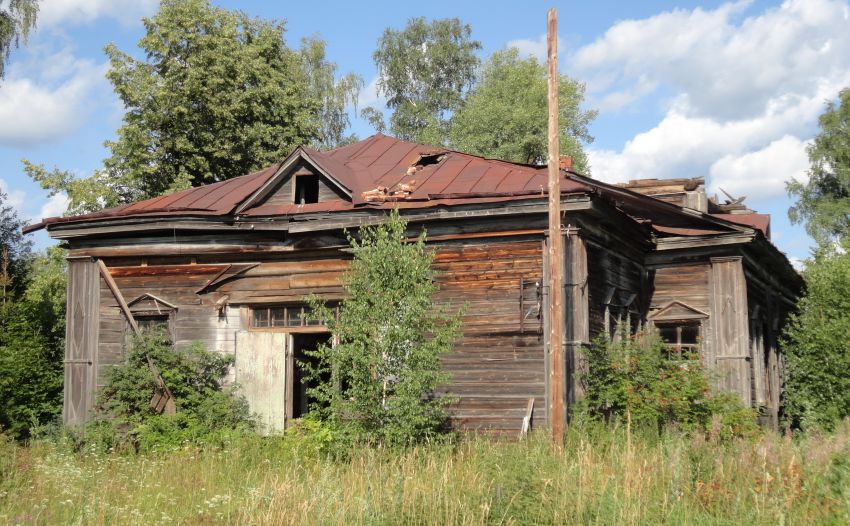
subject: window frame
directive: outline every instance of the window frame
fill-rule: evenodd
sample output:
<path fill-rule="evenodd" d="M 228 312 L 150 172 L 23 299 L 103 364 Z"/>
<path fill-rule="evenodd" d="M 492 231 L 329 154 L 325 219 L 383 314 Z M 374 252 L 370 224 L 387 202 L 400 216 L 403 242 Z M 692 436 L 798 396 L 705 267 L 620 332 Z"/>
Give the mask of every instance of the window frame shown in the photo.
<path fill-rule="evenodd" d="M 249 331 L 286 332 L 328 332 L 328 327 L 317 320 L 304 317 L 304 313 L 312 311 L 306 303 L 300 302 L 292 302 L 292 303 L 258 304 L 247 306 L 247 323 Z M 272 318 L 272 310 L 283 310 L 283 324 L 279 325 L 274 324 L 274 320 L 279 318 Z M 266 324 L 257 326 L 255 314 L 259 311 L 265 311 Z M 292 311 L 297 311 L 299 325 L 289 324 L 289 321 L 295 319 L 290 315 Z M 338 317 L 338 305 L 333 303 L 331 307 Z"/>
<path fill-rule="evenodd" d="M 700 357 L 703 338 L 703 324 L 701 319 L 673 319 L 669 320 L 653 320 L 653 326 L 660 337 L 661 328 L 674 328 L 676 331 L 676 342 L 668 342 L 662 339 L 664 346 L 667 351 L 667 358 L 674 360 L 687 360 L 694 356 Z M 682 343 L 683 327 L 695 327 L 697 330 L 696 338 L 694 343 Z"/>

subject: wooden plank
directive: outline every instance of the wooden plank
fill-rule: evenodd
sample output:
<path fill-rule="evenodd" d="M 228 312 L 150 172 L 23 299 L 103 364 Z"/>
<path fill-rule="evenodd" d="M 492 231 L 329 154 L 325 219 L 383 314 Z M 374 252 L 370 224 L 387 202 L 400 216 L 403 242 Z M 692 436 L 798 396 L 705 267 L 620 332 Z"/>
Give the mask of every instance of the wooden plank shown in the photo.
<path fill-rule="evenodd" d="M 98 371 L 99 307 L 99 302 L 95 301 L 99 287 L 98 266 L 89 258 L 81 259 L 75 258 L 68 261 L 68 281 L 66 337 L 64 376 L 63 422 L 68 425 L 81 425 L 87 421 L 94 403 Z"/>
<path fill-rule="evenodd" d="M 287 398 L 286 381 L 287 376 L 286 357 L 288 335 L 280 333 L 240 331 L 236 333 L 235 380 L 242 394 L 247 400 L 251 411 L 259 415 L 265 433 L 274 433 L 283 431 L 285 424 Z"/>

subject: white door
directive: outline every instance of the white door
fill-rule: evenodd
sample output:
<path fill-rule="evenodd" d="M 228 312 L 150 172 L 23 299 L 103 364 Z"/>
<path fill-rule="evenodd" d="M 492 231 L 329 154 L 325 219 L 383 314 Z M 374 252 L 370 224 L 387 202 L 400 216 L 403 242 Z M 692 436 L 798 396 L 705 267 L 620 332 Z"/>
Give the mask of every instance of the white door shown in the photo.
<path fill-rule="evenodd" d="M 251 411 L 257 414 L 266 434 L 281 432 L 285 428 L 287 393 L 287 354 L 288 335 L 284 333 L 239 331 L 236 335 L 235 380 L 239 387 L 239 392 L 246 397 Z"/>

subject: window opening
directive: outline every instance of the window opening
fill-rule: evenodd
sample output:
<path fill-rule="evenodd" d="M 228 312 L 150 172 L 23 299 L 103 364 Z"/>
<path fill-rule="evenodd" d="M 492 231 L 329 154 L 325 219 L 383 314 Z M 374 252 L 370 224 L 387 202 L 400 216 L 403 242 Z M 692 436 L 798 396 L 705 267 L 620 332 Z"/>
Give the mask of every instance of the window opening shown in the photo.
<path fill-rule="evenodd" d="M 321 320 L 316 317 L 313 311 L 310 307 L 303 305 L 289 305 L 281 306 L 260 307 L 252 307 L 251 324 L 252 328 L 286 328 L 309 327 L 323 327 Z"/>
<path fill-rule="evenodd" d="M 664 343 L 667 350 L 668 358 L 673 359 L 693 359 L 698 356 L 699 351 L 700 333 L 700 322 L 673 322 L 671 323 L 656 323 L 659 335 Z"/>
<path fill-rule="evenodd" d="M 295 178 L 295 204 L 305 204 L 318 203 L 319 199 L 319 179 L 317 175 L 297 175 Z"/>

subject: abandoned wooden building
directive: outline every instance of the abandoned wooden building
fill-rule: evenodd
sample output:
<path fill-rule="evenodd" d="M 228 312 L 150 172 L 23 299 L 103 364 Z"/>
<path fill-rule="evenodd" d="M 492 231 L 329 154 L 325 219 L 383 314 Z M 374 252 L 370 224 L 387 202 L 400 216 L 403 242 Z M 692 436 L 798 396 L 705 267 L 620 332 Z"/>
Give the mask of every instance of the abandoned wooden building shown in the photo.
<path fill-rule="evenodd" d="M 166 325 L 177 348 L 200 340 L 210 350 L 235 354 L 234 380 L 271 430 L 279 430 L 304 413 L 308 403 L 297 363 L 304 351 L 330 335 L 306 315 L 304 298 L 313 293 L 333 302 L 342 298 L 340 279 L 351 257 L 343 230 L 382 219 L 390 208 L 399 208 L 413 236 L 426 227 L 440 281 L 439 301 L 454 305 L 467 304 L 462 337 L 442 362 L 453 378 L 445 390 L 458 400 L 450 412 L 455 428 L 494 433 L 517 432 L 532 400 L 534 425 L 548 424 L 549 376 L 546 265 L 547 220 L 546 167 L 515 164 L 407 142 L 379 134 L 327 153 L 300 146 L 280 163 L 249 175 L 87 215 L 47 219 L 27 230 L 45 229 L 69 248 L 69 270 L 64 418 L 69 424 L 86 421 L 107 368 L 122 361 L 130 317 L 139 325 Z M 566 158 L 561 167 L 562 232 L 565 245 L 565 307 L 568 404 L 583 396 L 575 377 L 576 349 L 619 324 L 657 329 L 674 355 L 696 349 L 721 386 L 737 393 L 770 421 L 776 421 L 781 383 L 782 358 L 777 335 L 802 286 L 801 278 L 770 240 L 769 217 L 749 210 L 738 200 L 723 202 L 707 198 L 701 179 L 641 180 L 622 185 L 606 184 L 574 173 Z"/>

